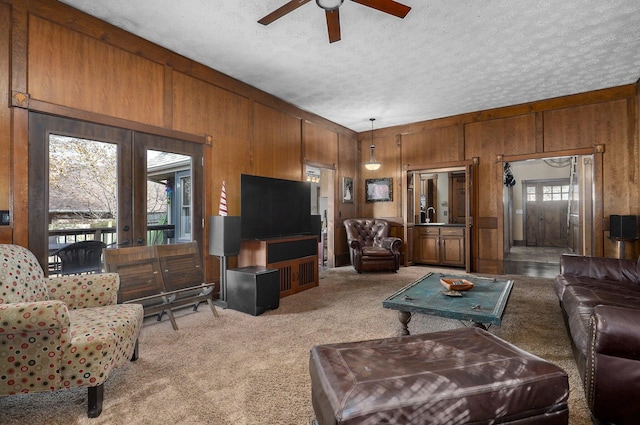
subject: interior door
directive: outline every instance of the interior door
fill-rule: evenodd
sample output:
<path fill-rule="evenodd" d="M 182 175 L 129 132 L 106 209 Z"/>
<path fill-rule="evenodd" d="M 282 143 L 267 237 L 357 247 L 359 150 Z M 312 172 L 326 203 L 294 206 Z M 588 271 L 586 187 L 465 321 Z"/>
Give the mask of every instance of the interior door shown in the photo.
<path fill-rule="evenodd" d="M 466 222 L 467 211 L 466 210 L 466 177 L 464 173 L 451 173 L 449 176 L 450 192 L 449 190 L 450 197 L 449 202 L 451 206 L 451 212 L 450 223 L 461 224 Z"/>

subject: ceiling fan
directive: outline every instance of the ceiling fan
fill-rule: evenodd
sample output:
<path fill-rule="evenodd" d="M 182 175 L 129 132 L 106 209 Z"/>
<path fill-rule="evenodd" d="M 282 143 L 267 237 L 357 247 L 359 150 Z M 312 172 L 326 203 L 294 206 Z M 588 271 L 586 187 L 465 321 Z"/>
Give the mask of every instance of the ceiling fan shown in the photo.
<path fill-rule="evenodd" d="M 341 39 L 339 13 L 339 7 L 343 4 L 344 0 L 315 0 L 317 5 L 321 8 L 325 10 L 329 40 L 330 44 Z M 412 8 L 392 0 L 351 0 L 357 3 L 398 17 L 403 19 Z M 262 18 L 258 22 L 264 25 L 268 25 L 283 16 L 311 1 L 312 0 L 292 0 L 279 8 Z"/>

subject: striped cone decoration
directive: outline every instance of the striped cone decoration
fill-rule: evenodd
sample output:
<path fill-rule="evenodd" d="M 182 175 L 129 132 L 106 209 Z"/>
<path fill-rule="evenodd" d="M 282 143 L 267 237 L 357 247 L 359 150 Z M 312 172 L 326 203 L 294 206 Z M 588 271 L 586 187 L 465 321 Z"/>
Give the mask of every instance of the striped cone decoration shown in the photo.
<path fill-rule="evenodd" d="M 222 188 L 219 205 L 219 216 L 226 216 L 228 215 L 227 206 L 226 194 L 225 181 L 223 181 L 222 184 Z"/>

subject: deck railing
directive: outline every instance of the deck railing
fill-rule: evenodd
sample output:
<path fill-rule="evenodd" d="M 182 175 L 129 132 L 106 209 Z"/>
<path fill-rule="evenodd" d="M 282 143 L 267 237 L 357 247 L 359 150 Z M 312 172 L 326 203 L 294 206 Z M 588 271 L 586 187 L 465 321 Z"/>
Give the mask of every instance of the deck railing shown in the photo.
<path fill-rule="evenodd" d="M 49 230 L 49 274 L 58 274 L 60 267 L 60 261 L 55 254 L 57 250 L 73 243 L 88 240 L 100 240 L 109 248 L 125 247 L 133 245 L 128 241 L 118 242 L 116 226 L 110 227 L 88 228 L 61 229 Z M 171 224 L 167 225 L 148 225 L 147 230 L 146 245 L 162 245 L 174 242 L 175 226 Z"/>

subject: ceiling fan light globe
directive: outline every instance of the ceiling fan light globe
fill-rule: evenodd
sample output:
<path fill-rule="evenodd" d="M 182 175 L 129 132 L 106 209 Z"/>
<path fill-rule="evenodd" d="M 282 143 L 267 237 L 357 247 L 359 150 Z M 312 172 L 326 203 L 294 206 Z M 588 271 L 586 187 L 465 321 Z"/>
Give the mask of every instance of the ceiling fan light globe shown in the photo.
<path fill-rule="evenodd" d="M 338 9 L 342 4 L 344 0 L 316 0 L 317 5 L 321 8 L 327 11 L 332 11 Z"/>

